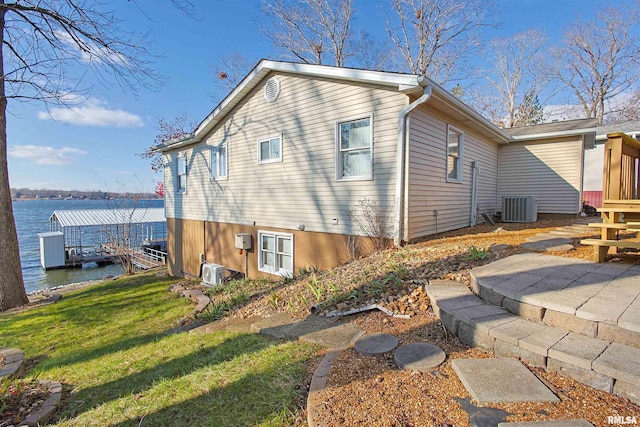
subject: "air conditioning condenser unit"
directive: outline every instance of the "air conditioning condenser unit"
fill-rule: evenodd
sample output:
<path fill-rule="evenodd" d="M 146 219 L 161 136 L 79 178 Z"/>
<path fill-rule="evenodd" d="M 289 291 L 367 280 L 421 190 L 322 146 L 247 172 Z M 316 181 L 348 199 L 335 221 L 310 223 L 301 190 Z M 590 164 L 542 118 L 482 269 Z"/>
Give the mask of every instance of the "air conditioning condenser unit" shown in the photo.
<path fill-rule="evenodd" d="M 216 286 L 222 284 L 225 278 L 225 272 L 226 268 L 223 266 L 215 264 L 206 263 L 202 265 L 203 270 L 202 273 L 202 279 L 204 284 L 208 286 Z"/>
<path fill-rule="evenodd" d="M 524 223 L 537 221 L 537 201 L 534 196 L 502 196 L 502 205 L 501 218 L 502 222 L 520 222 Z"/>

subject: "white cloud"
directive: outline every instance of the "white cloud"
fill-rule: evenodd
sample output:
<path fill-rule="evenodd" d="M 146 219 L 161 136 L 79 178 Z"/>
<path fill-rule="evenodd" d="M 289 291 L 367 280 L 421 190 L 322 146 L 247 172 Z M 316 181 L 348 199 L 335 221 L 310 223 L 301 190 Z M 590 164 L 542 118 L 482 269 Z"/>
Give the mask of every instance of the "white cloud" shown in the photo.
<path fill-rule="evenodd" d="M 66 108 L 60 107 L 52 108 L 47 112 L 38 112 L 38 118 L 42 120 L 47 120 L 51 119 L 71 124 L 84 126 L 121 127 L 139 127 L 144 126 L 142 119 L 137 115 L 118 109 L 110 109 L 107 102 L 94 98 L 89 98 L 81 105 Z"/>
<path fill-rule="evenodd" d="M 44 146 L 26 145 L 10 146 L 8 150 L 8 155 L 12 157 L 33 160 L 36 164 L 51 165 L 66 165 L 73 164 L 76 160 L 75 155 L 85 155 L 88 153 L 79 149 L 68 147 L 56 148 Z"/>
<path fill-rule="evenodd" d="M 83 39 L 74 39 L 68 32 L 62 31 L 54 31 L 56 37 L 64 42 L 79 55 L 80 60 L 88 64 L 96 64 L 105 63 L 114 64 L 120 66 L 126 66 L 128 62 L 127 58 L 122 54 L 97 45 L 95 42 Z"/>

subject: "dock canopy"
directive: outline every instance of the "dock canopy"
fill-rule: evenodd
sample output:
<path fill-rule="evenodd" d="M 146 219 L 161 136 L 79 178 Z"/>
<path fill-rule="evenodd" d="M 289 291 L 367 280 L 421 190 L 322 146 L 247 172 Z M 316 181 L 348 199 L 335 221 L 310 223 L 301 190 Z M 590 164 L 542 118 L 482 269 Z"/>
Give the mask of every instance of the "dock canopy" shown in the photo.
<path fill-rule="evenodd" d="M 50 232 L 59 232 L 63 237 L 64 243 L 62 251 L 65 255 L 65 266 L 73 266 L 92 261 L 100 262 L 117 257 L 124 263 L 123 259 L 131 260 L 136 265 L 142 265 L 142 261 L 138 262 L 137 258 L 154 256 L 153 263 L 144 263 L 143 268 L 164 264 L 164 257 L 166 257 L 166 221 L 164 208 L 125 208 L 119 209 L 59 210 L 54 211 L 50 217 Z"/>
<path fill-rule="evenodd" d="M 166 221 L 164 208 L 138 208 L 136 209 L 101 209 L 79 210 L 58 210 L 54 211 L 50 218 L 51 223 L 58 226 L 54 228 L 95 226 L 114 225 L 137 224 L 165 222 Z"/>

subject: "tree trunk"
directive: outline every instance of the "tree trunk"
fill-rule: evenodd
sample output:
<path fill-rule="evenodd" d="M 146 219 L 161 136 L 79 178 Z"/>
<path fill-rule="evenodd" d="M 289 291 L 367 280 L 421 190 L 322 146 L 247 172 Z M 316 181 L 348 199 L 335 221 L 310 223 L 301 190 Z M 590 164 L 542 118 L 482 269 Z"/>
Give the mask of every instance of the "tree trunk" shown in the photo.
<path fill-rule="evenodd" d="M 27 304 L 28 300 L 24 285 L 21 267 L 18 239 L 14 219 L 8 174 L 6 118 L 7 99 L 5 93 L 5 87 L 4 78 L 0 77 L 0 311 Z M 4 61 L 2 51 L 5 24 L 4 13 L 0 13 L 0 76 L 4 76 Z"/>

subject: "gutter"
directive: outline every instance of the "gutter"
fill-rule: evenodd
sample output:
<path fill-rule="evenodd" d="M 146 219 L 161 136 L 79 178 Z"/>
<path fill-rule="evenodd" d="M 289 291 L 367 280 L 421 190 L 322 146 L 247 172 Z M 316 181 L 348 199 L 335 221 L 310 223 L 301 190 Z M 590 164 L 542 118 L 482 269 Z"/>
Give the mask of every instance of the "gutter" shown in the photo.
<path fill-rule="evenodd" d="M 408 142 L 407 135 L 407 122 L 408 114 L 420 105 L 428 102 L 432 95 L 432 87 L 425 82 L 425 77 L 418 77 L 418 83 L 424 87 L 423 95 L 400 111 L 398 118 L 398 136 L 397 153 L 396 176 L 395 205 L 395 214 L 397 229 L 394 238 L 394 244 L 398 246 L 402 245 L 405 240 L 404 220 L 405 208 L 406 155 Z"/>
<path fill-rule="evenodd" d="M 164 143 L 162 143 L 154 147 L 151 151 L 157 152 L 161 153 L 188 145 L 189 145 L 195 142 L 194 139 L 195 136 L 193 132 L 180 137 L 170 140 Z"/>
<path fill-rule="evenodd" d="M 533 134 L 512 135 L 511 138 L 514 142 L 517 141 L 524 141 L 538 139 L 578 135 L 588 133 L 596 133 L 597 128 L 585 128 L 581 129 L 577 129 L 561 131 L 556 131 L 543 133 Z"/>

